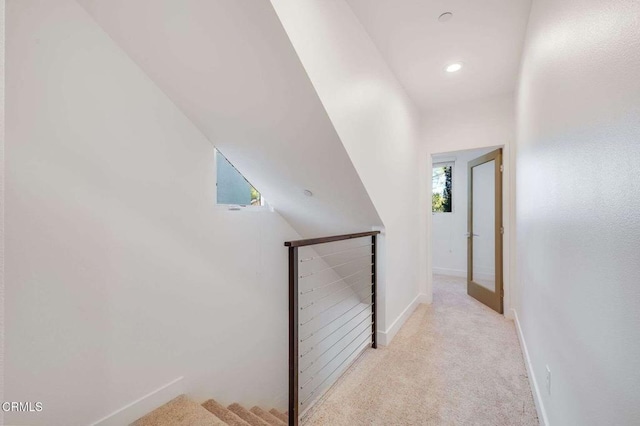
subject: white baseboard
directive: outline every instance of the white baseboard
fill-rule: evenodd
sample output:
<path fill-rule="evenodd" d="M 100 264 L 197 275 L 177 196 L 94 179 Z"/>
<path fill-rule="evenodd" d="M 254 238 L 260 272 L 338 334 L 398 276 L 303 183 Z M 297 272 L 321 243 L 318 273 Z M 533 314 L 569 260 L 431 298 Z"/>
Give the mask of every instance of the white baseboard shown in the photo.
<path fill-rule="evenodd" d="M 116 426 L 127 425 L 180 395 L 184 393 L 183 380 L 184 377 L 181 376 L 130 403 L 106 416 L 90 424 L 90 426 Z"/>
<path fill-rule="evenodd" d="M 508 309 L 508 308 L 505 303 L 504 309 L 505 308 L 504 314 L 505 318 L 510 319 L 515 321 L 515 317 L 514 316 L 515 310 L 513 309 Z"/>
<path fill-rule="evenodd" d="M 389 344 L 403 325 L 419 304 L 424 303 L 431 304 L 431 298 L 426 294 L 418 294 L 414 299 L 396 319 L 386 331 L 382 331 L 378 330 L 376 334 L 378 344 L 385 346 Z"/>
<path fill-rule="evenodd" d="M 418 303 L 421 304 L 431 304 L 432 302 L 432 296 L 424 293 L 422 293 L 418 295 Z"/>
<path fill-rule="evenodd" d="M 465 278 L 467 277 L 467 270 L 453 269 L 446 268 L 432 267 L 433 274 L 451 276 Z M 474 273 L 474 277 L 480 279 L 495 280 L 495 273 L 488 271 L 479 271 L 475 270 Z"/>
<path fill-rule="evenodd" d="M 454 269 L 444 268 L 434 267 L 432 268 L 433 274 L 452 276 L 459 277 L 463 277 L 463 278 L 467 277 L 467 271 L 465 270 Z"/>
<path fill-rule="evenodd" d="M 511 309 L 512 314 L 520 343 L 525 360 L 526 367 L 537 413 L 540 424 L 544 426 L 549 426 L 549 424 L 545 408 L 542 400 L 539 386 L 534 373 L 533 368 L 527 347 L 518 318 L 517 312 L 515 309 Z"/>

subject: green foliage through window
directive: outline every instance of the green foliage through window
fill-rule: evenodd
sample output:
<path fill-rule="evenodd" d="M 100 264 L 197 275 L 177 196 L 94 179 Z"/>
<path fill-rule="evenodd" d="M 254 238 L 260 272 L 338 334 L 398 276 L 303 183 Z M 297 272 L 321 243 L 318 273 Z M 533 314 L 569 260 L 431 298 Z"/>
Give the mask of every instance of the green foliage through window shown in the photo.
<path fill-rule="evenodd" d="M 445 165 L 434 165 L 432 172 L 432 212 L 452 212 L 452 175 L 453 167 L 450 163 Z"/>

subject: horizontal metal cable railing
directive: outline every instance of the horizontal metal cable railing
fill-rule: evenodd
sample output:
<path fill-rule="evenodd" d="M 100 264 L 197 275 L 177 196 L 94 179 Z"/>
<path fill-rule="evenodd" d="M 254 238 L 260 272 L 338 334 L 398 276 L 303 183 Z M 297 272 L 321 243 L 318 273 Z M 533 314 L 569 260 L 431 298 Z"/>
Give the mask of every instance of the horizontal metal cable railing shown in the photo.
<path fill-rule="evenodd" d="M 339 377 L 367 346 L 376 347 L 376 238 L 378 231 L 286 242 L 289 252 L 289 425 L 298 425 L 300 417 Z"/>

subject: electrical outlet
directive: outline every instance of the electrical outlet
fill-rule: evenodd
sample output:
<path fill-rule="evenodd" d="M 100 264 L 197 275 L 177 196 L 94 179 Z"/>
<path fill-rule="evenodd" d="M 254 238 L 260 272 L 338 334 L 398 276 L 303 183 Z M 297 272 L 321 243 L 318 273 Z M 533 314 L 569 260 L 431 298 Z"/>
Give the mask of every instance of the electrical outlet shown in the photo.
<path fill-rule="evenodd" d="M 548 365 L 546 365 L 546 386 L 548 394 L 549 395 L 551 395 L 551 373 L 550 369 Z"/>

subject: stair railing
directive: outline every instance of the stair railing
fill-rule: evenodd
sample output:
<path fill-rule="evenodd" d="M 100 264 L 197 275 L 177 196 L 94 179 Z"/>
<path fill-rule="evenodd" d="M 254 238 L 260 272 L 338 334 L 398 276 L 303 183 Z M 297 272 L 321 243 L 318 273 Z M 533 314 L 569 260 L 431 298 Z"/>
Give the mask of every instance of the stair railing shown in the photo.
<path fill-rule="evenodd" d="M 300 418 L 360 355 L 369 345 L 376 349 L 376 237 L 380 231 L 366 232 L 285 242 L 289 255 L 289 387 L 288 422 L 289 426 L 297 426 Z"/>

